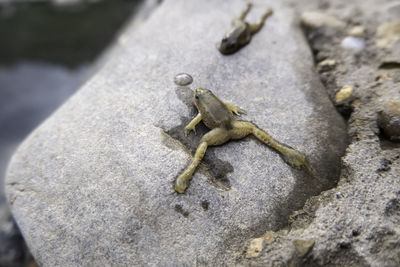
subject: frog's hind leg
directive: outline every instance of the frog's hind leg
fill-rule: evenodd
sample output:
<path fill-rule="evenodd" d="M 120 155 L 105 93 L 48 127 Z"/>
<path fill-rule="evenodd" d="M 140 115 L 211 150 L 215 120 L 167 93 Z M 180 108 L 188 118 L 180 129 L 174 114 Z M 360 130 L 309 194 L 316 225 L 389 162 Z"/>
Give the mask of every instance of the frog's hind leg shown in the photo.
<path fill-rule="evenodd" d="M 230 130 L 232 140 L 233 139 L 240 139 L 250 134 L 252 134 L 258 139 L 262 142 L 275 150 L 280 153 L 285 162 L 291 166 L 297 168 L 302 168 L 306 169 L 310 173 L 314 173 L 304 154 L 292 148 L 277 141 L 264 131 L 258 128 L 253 124 L 249 122 L 241 121 L 236 121 L 232 124 L 234 129 Z"/>
<path fill-rule="evenodd" d="M 229 140 L 228 131 L 222 128 L 215 128 L 203 136 L 192 160 L 190 164 L 176 180 L 175 183 L 175 190 L 179 193 L 184 193 L 188 186 L 194 172 L 197 167 L 200 163 L 206 152 L 208 146 L 221 145 Z"/>
<path fill-rule="evenodd" d="M 238 20 L 239 21 L 244 21 L 245 18 L 251 9 L 252 8 L 252 4 L 251 3 L 247 3 L 246 8 L 239 16 L 238 18 L 234 20 L 234 22 Z"/>
<path fill-rule="evenodd" d="M 249 24 L 251 33 L 253 34 L 257 32 L 261 29 L 264 24 L 265 20 L 271 15 L 273 14 L 273 13 L 272 9 L 270 9 L 265 13 L 264 13 L 259 22 L 255 24 Z"/>

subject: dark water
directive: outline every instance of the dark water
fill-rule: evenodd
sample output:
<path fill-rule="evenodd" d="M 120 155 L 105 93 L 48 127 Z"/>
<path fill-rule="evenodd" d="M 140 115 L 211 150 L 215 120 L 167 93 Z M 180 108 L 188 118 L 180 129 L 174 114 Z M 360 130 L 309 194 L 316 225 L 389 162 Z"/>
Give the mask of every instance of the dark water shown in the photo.
<path fill-rule="evenodd" d="M 91 63 L 109 45 L 116 33 L 137 8 L 139 0 L 115 0 L 89 1 L 79 0 L 83 4 L 63 6 L 57 6 L 45 1 L 34 1 L 30 3 L 24 0 L 21 4 L 9 5 L 0 7 L 0 64 L 11 63 L 22 60 L 51 62 L 70 67 L 76 67 L 83 63 Z"/>
<path fill-rule="evenodd" d="M 64 6 L 56 6 L 48 2 L 34 2 L 14 1 L 15 4 L 5 4 L 0 2 L 0 266 L 27 266 L 34 263 L 25 246 L 22 238 L 10 215 L 4 196 L 4 177 L 7 164 L 13 152 L 21 141 L 38 125 L 64 102 L 94 73 L 99 65 L 96 60 L 112 42 L 123 25 L 135 12 L 141 1 L 137 0 L 104 0 L 102 1 L 79 1 L 84 4 L 79 4 Z"/>

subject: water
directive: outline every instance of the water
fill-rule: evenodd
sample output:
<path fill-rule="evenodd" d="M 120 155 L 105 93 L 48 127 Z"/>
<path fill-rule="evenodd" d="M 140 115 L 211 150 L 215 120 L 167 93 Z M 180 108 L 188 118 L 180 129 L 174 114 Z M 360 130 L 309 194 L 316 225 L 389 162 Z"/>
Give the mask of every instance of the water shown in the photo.
<path fill-rule="evenodd" d="M 186 73 L 180 73 L 176 75 L 174 79 L 175 84 L 179 85 L 180 86 L 185 86 L 190 85 L 193 81 L 193 80 L 192 76 Z"/>
<path fill-rule="evenodd" d="M 32 266 L 33 262 L 26 249 L 23 240 L 11 218 L 4 196 L 4 180 L 6 167 L 13 153 L 23 139 L 65 101 L 96 71 L 97 65 L 96 60 L 116 37 L 117 33 L 140 4 L 141 0 L 113 0 L 91 1 L 75 1 L 79 4 L 62 7 L 57 6 L 45 1 L 6 1 L 13 4 L 6 4 L 0 0 L 0 34 L 1 38 L 0 47 L 0 266 Z"/>
<path fill-rule="evenodd" d="M 33 62 L 26 61 L 12 66 L 0 66 L 0 155 L 0 180 L 4 177 L 5 167 L 11 154 L 17 145 L 42 121 L 71 95 L 76 91 L 79 86 L 87 80 L 91 71 L 91 65 L 83 65 L 75 69 L 69 69 L 63 66 L 49 63 Z"/>

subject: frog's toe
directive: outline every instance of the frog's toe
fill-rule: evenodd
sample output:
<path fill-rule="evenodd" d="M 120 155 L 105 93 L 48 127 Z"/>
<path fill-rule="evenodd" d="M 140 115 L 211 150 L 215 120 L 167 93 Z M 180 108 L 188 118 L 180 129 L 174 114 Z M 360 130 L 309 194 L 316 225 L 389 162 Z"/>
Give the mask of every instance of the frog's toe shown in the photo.
<path fill-rule="evenodd" d="M 242 114 L 247 114 L 246 111 L 238 107 L 235 107 L 232 111 L 234 114 L 240 116 Z"/>
<path fill-rule="evenodd" d="M 190 128 L 186 127 L 184 131 L 185 136 L 187 137 L 189 135 L 190 131 L 193 131 L 196 136 L 196 132 L 195 128 Z"/>
<path fill-rule="evenodd" d="M 187 188 L 188 186 L 188 180 L 183 178 L 182 176 L 179 176 L 176 181 L 175 184 L 174 189 L 175 187 L 175 191 L 181 194 L 183 194 Z"/>
<path fill-rule="evenodd" d="M 246 116 L 247 112 L 245 110 L 238 108 L 238 113 L 240 113 L 236 115 L 245 114 Z"/>

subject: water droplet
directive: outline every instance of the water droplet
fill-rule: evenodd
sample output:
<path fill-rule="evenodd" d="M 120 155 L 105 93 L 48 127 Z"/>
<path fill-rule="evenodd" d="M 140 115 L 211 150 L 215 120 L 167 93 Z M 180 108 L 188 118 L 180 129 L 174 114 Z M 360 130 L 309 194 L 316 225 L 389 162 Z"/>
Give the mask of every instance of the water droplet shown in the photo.
<path fill-rule="evenodd" d="M 186 86 L 192 83 L 193 81 L 193 80 L 192 76 L 186 73 L 180 73 L 176 75 L 174 79 L 175 84 L 176 84 L 180 86 Z"/>

